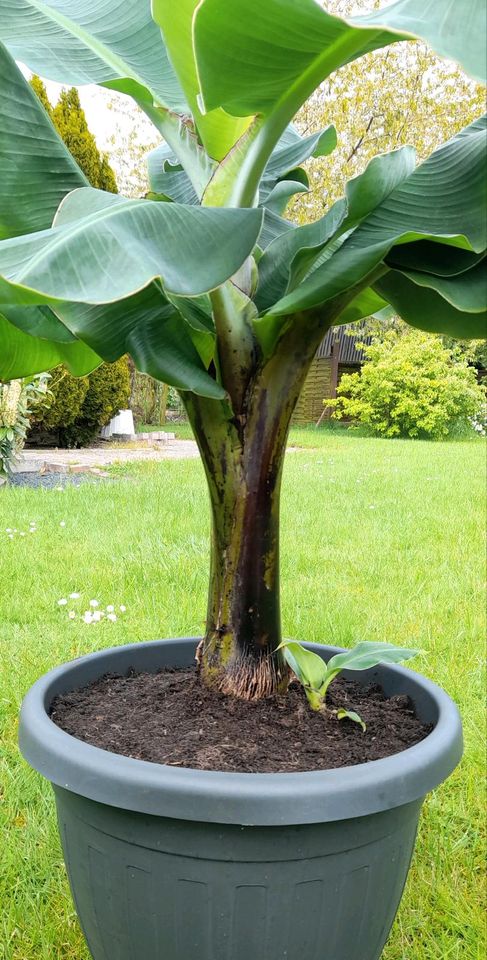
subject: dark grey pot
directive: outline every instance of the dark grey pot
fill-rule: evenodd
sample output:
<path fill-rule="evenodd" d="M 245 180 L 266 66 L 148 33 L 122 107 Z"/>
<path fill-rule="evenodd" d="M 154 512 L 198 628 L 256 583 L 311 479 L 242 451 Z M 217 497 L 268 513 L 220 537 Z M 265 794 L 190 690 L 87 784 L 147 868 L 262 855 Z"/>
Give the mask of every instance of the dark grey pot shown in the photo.
<path fill-rule="evenodd" d="M 163 666 L 186 666 L 192 664 L 197 640 L 190 638 L 132 645 L 94 653 L 53 670 L 34 685 L 23 702 L 19 743 L 26 760 L 53 783 L 65 859 L 77 912 L 94 960 L 379 960 L 398 907 L 410 863 L 423 796 L 452 773 L 462 754 L 461 724 L 456 706 L 440 688 L 408 669 L 384 666 L 353 676 L 364 683 L 379 681 L 387 694 L 409 693 L 422 720 L 435 724 L 433 732 L 419 744 L 391 758 L 338 770 L 291 774 L 244 774 L 198 771 L 140 761 L 103 751 L 69 736 L 51 722 L 47 712 L 55 695 L 87 684 L 107 672 L 123 673 L 129 669 L 154 671 Z M 309 644 L 309 648 L 328 659 L 338 649 Z"/>

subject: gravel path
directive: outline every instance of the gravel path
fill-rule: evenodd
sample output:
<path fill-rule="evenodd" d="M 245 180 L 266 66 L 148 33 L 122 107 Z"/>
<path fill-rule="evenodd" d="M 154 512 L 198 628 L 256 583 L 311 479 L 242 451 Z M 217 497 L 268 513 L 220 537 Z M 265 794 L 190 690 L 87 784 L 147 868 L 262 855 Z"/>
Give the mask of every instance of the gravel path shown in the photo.
<path fill-rule="evenodd" d="M 104 469 L 110 465 L 158 460 L 194 458 L 199 456 L 196 442 L 189 440 L 168 440 L 149 447 L 123 447 L 116 444 L 75 450 L 53 449 L 26 449 L 20 456 L 16 470 L 9 481 L 12 486 L 51 489 L 68 484 L 77 486 L 86 482 L 100 482 L 108 477 Z"/>
<path fill-rule="evenodd" d="M 88 472 L 82 473 L 72 474 L 53 472 L 43 474 L 31 472 L 24 473 L 19 471 L 10 478 L 10 486 L 20 487 L 41 488 L 54 489 L 58 487 L 64 488 L 67 484 L 78 486 L 86 482 L 98 483 L 103 479 Z"/>
<path fill-rule="evenodd" d="M 191 440 L 171 440 L 149 447 L 123 447 L 115 445 L 111 445 L 74 450 L 54 449 L 28 449 L 23 452 L 19 466 L 21 472 L 23 463 L 45 465 L 55 470 L 58 466 L 67 470 L 81 471 L 83 467 L 89 469 L 94 467 L 101 468 L 110 464 L 154 460 L 195 458 L 199 455 L 196 443 Z"/>

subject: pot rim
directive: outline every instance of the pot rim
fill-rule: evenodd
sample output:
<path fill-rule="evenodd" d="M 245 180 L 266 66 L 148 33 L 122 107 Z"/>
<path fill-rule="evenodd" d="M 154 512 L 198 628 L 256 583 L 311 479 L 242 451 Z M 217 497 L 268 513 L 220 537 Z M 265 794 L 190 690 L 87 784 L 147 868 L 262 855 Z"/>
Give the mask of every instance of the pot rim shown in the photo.
<path fill-rule="evenodd" d="M 421 718 L 435 725 L 431 733 L 416 745 L 384 759 L 331 770 L 290 773 L 242 773 L 179 768 L 115 754 L 83 742 L 60 729 L 47 715 L 54 695 L 85 685 L 108 672 L 123 672 L 132 666 L 141 671 L 163 666 L 190 665 L 199 638 L 180 638 L 131 644 L 90 653 L 58 667 L 41 677 L 26 694 L 21 709 L 19 740 L 21 752 L 30 765 L 56 785 L 100 803 L 145 814 L 203 822 L 261 826 L 275 826 L 330 822 L 369 815 L 420 799 L 446 779 L 460 761 L 463 748 L 461 722 L 457 706 L 441 688 L 421 675 L 397 665 L 382 665 L 352 678 L 382 684 L 388 696 L 404 692 L 411 697 Z M 307 648 L 330 657 L 344 648 L 307 643 Z M 160 647 L 167 652 L 163 662 L 159 657 Z"/>

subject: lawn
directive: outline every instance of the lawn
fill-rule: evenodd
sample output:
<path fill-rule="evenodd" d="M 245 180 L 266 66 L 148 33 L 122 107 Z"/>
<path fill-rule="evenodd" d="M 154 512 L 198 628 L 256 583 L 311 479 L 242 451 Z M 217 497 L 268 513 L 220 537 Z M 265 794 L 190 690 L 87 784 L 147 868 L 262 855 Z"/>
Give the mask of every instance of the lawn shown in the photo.
<path fill-rule="evenodd" d="M 284 634 L 288 636 L 349 646 L 360 639 L 385 640 L 424 649 L 416 667 L 442 684 L 459 703 L 465 723 L 466 757 L 454 777 L 427 800 L 408 889 L 382 960 L 483 960 L 485 953 L 483 906 L 483 700 L 482 665 L 485 628 L 483 583 L 484 447 L 481 441 L 441 443 L 369 440 L 342 431 L 294 431 L 290 442 L 303 448 L 287 455 L 283 495 L 282 573 Z M 0 708 L 1 730 L 0 859 L 0 959 L 5 960 L 89 960 L 70 899 L 55 826 L 50 788 L 20 760 L 16 745 L 17 714 L 23 693 L 40 674 L 62 661 L 101 647 L 165 636 L 192 635 L 202 631 L 205 610 L 208 540 L 208 513 L 203 474 L 199 461 L 168 461 L 112 470 L 112 480 L 58 490 L 1 490 L 0 495 Z M 116 621 L 90 625 L 67 618 L 70 607 L 84 610 L 90 599 L 127 608 Z M 79 591 L 83 597 L 60 608 L 57 601 Z M 29 522 L 35 522 L 37 531 L 29 535 Z M 10 540 L 6 528 L 18 530 Z"/>

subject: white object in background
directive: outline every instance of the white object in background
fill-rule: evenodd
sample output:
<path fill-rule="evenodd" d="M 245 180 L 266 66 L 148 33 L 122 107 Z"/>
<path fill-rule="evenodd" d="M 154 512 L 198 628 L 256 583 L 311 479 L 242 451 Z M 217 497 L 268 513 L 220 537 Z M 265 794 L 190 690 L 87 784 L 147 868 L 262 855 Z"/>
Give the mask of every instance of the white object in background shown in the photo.
<path fill-rule="evenodd" d="M 101 435 L 104 439 L 108 439 L 114 434 L 118 434 L 131 435 L 135 434 L 135 426 L 132 411 L 130 409 L 119 411 L 118 415 L 111 419 L 108 425 L 101 429 Z"/>

